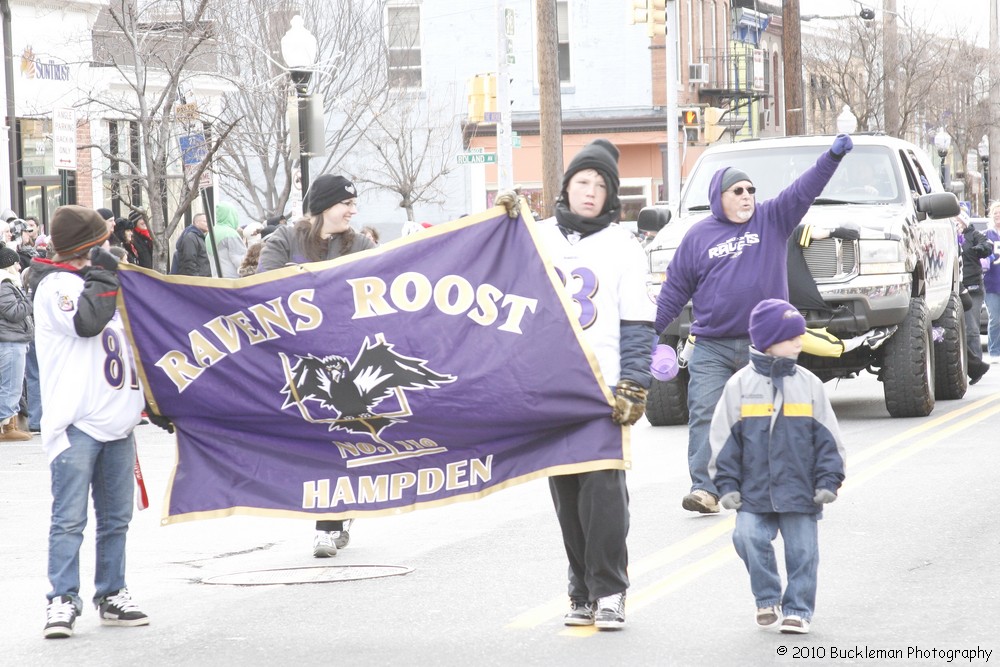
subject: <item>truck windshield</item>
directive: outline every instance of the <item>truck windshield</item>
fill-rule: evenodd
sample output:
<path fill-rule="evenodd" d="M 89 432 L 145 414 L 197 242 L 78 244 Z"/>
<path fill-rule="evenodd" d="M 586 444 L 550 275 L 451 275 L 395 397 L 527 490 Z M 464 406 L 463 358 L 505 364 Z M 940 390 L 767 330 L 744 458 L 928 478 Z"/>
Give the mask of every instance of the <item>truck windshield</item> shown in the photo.
<path fill-rule="evenodd" d="M 773 198 L 811 166 L 826 148 L 822 146 L 796 146 L 780 147 L 762 145 L 756 149 L 705 154 L 686 183 L 682 199 L 682 214 L 700 207 L 704 210 L 709 207 L 709 184 L 716 171 L 724 167 L 735 167 L 747 173 L 757 189 L 756 198 L 758 202 Z M 902 202 L 904 193 L 901 177 L 891 149 L 881 146 L 856 146 L 846 157 L 821 195 L 822 199 L 855 204 L 881 204 Z"/>

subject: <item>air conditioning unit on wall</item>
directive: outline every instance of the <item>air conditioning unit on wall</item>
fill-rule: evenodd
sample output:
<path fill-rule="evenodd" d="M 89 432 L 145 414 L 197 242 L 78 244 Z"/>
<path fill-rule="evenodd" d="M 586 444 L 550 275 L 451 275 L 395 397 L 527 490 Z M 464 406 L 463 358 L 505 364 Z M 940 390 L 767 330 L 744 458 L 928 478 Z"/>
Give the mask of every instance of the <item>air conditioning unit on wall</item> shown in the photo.
<path fill-rule="evenodd" d="M 691 63 L 689 66 L 689 73 L 688 77 L 689 83 L 709 83 L 709 63 Z"/>

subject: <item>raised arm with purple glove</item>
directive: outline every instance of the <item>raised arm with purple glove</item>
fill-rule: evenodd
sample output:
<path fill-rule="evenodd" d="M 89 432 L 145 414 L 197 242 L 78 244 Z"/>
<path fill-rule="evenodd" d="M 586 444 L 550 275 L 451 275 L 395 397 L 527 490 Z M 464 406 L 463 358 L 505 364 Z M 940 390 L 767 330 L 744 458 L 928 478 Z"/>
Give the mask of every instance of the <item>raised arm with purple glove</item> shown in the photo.
<path fill-rule="evenodd" d="M 833 158 L 838 161 L 843 158 L 846 154 L 852 150 L 853 146 L 853 142 L 849 134 L 842 133 L 837 135 L 830 149 L 830 153 Z"/>

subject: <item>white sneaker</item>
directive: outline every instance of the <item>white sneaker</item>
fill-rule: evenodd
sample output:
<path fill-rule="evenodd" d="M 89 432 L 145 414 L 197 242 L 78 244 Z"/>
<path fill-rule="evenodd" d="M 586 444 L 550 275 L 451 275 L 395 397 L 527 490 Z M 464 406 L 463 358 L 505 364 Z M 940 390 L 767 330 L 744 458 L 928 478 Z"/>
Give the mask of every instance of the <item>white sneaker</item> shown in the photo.
<path fill-rule="evenodd" d="M 316 558 L 323 558 L 336 556 L 338 551 L 337 545 L 335 539 L 336 532 L 318 531 L 314 538 L 313 556 Z"/>

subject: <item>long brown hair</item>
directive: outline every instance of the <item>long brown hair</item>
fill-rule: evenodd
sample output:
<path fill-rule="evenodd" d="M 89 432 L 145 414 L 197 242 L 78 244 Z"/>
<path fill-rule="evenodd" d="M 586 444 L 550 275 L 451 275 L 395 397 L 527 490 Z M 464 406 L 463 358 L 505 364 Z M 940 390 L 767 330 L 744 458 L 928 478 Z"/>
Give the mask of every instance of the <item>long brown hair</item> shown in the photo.
<path fill-rule="evenodd" d="M 295 233 L 299 240 L 305 255 L 311 261 L 322 261 L 327 259 L 329 250 L 329 243 L 332 238 L 322 238 L 322 229 L 323 225 L 322 214 L 315 214 L 310 217 L 304 217 L 295 222 Z M 339 234 L 341 246 L 338 255 L 344 255 L 349 251 L 353 243 L 356 232 L 349 226 L 346 231 Z"/>

